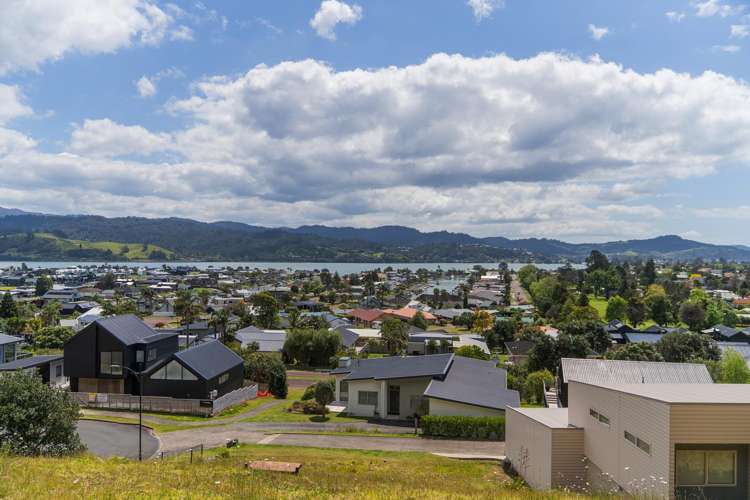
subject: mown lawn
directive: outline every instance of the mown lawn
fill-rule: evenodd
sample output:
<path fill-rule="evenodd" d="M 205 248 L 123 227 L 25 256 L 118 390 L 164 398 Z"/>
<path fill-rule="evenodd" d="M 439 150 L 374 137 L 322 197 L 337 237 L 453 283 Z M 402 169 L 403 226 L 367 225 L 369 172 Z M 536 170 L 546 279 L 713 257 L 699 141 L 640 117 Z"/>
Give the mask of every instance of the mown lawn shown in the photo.
<path fill-rule="evenodd" d="M 204 457 L 191 465 L 185 455 L 158 461 L 140 463 L 123 459 L 100 459 L 87 455 L 71 458 L 20 458 L 0 457 L 0 498 L 43 498 L 77 499 L 82 498 L 188 498 L 309 499 L 332 498 L 380 499 L 439 498 L 534 499 L 575 497 L 564 494 L 536 493 L 524 488 L 514 486 L 497 464 L 480 461 L 458 461 L 421 453 L 404 453 L 267 446 L 243 446 L 237 449 L 208 451 Z M 301 462 L 303 466 L 298 475 L 246 470 L 243 464 L 253 460 Z"/>

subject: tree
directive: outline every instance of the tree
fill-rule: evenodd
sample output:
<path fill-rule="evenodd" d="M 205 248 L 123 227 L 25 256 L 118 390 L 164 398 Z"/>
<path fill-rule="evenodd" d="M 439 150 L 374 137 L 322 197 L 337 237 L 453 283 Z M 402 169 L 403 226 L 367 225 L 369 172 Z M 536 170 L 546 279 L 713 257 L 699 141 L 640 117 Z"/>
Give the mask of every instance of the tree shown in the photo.
<path fill-rule="evenodd" d="M 599 270 L 606 270 L 609 268 L 610 264 L 606 255 L 597 250 L 592 250 L 590 254 L 586 259 L 587 268 L 586 270 L 590 273 Z"/>
<path fill-rule="evenodd" d="M 299 329 L 290 331 L 287 335 L 282 349 L 283 359 L 289 363 L 296 363 L 304 366 L 327 367 L 331 365 L 331 360 L 341 348 L 342 344 L 341 336 L 338 332 L 325 329 Z"/>
<path fill-rule="evenodd" d="M 42 382 L 39 376 L 22 371 L 0 374 L 0 441 L 5 449 L 11 453 L 19 455 L 46 455 L 59 456 L 77 453 L 83 449 L 77 430 L 77 423 L 80 410 L 77 403 L 68 392 L 57 388 L 53 388 Z"/>
<path fill-rule="evenodd" d="M 720 351 L 710 337 L 707 335 L 689 332 L 687 333 L 673 333 L 665 334 L 656 344 L 656 348 L 662 356 L 666 362 L 698 362 L 706 360 L 711 360 L 718 361 L 720 358 Z"/>
<path fill-rule="evenodd" d="M 528 264 L 519 269 L 517 273 L 519 281 L 525 290 L 530 290 L 532 283 L 538 280 L 539 274 L 539 270 L 534 265 Z"/>
<path fill-rule="evenodd" d="M 46 294 L 50 290 L 53 288 L 53 281 L 48 275 L 44 275 L 37 278 L 35 288 L 35 296 L 42 296 Z"/>
<path fill-rule="evenodd" d="M 649 286 L 655 283 L 657 276 L 656 271 L 655 264 L 653 259 L 649 259 L 646 263 L 644 267 L 642 277 L 642 281 L 644 285 Z"/>
<path fill-rule="evenodd" d="M 688 301 L 683 303 L 680 307 L 679 313 L 681 321 L 687 324 L 691 331 L 698 331 L 703 325 L 705 320 L 706 312 L 701 306 L 700 304 Z"/>
<path fill-rule="evenodd" d="M 46 349 L 61 349 L 67 341 L 75 335 L 75 331 L 71 328 L 58 326 L 51 326 L 42 328 L 34 334 L 33 340 L 35 347 Z"/>
<path fill-rule="evenodd" d="M 494 320 L 493 316 L 489 312 L 485 310 L 479 310 L 475 315 L 472 327 L 472 331 L 483 335 L 492 328 Z"/>
<path fill-rule="evenodd" d="M 539 334 L 534 341 L 535 343 L 529 352 L 528 367 L 530 371 L 536 371 L 546 369 L 550 371 L 556 371 L 557 365 L 559 359 L 557 355 L 557 348 L 555 340 L 544 334 Z"/>
<path fill-rule="evenodd" d="M 301 323 L 301 314 L 299 310 L 295 307 L 290 307 L 292 308 L 287 309 L 287 319 L 289 324 L 289 328 L 293 330 L 298 328 Z"/>
<path fill-rule="evenodd" d="M 245 369 L 245 378 L 261 384 L 268 384 L 270 393 L 279 398 L 285 398 L 288 390 L 287 381 L 286 368 L 281 360 L 276 356 L 255 352 L 246 354 L 244 367 Z"/>
<path fill-rule="evenodd" d="M 668 323 L 670 310 L 670 303 L 667 298 L 666 293 L 663 287 L 656 285 L 651 285 L 648 289 L 645 300 L 648 311 L 649 317 L 658 324 L 664 325 Z"/>
<path fill-rule="evenodd" d="M 423 330 L 427 330 L 428 324 L 424 316 L 421 311 L 418 311 L 412 319 L 411 324 L 417 328 Z"/>
<path fill-rule="evenodd" d="M 477 359 L 484 360 L 489 360 L 490 356 L 484 352 L 481 348 L 475 345 L 465 345 L 455 350 L 454 353 L 455 355 L 460 356 Z"/>
<path fill-rule="evenodd" d="M 511 341 L 514 337 L 517 326 L 514 320 L 508 319 L 501 319 L 494 322 L 492 330 L 485 335 L 487 343 L 489 348 L 494 349 L 502 346 L 505 341 Z"/>
<path fill-rule="evenodd" d="M 562 333 L 558 337 L 556 343 L 556 351 L 557 359 L 566 358 L 586 358 L 590 350 L 588 341 L 584 336 L 570 335 Z"/>
<path fill-rule="evenodd" d="M 635 343 L 629 343 L 616 349 L 611 350 L 605 354 L 605 359 L 635 361 L 664 361 L 664 359 L 653 344 L 649 344 L 644 342 L 639 342 Z"/>
<path fill-rule="evenodd" d="M 721 360 L 719 364 L 720 382 L 730 384 L 746 384 L 750 383 L 750 370 L 747 360 L 735 350 L 730 348 L 723 353 Z"/>
<path fill-rule="evenodd" d="M 606 319 L 609 322 L 616 320 L 623 321 L 626 319 L 627 314 L 628 302 L 619 295 L 614 295 L 607 300 Z"/>
<path fill-rule="evenodd" d="M 42 327 L 49 327 L 57 325 L 59 321 L 61 304 L 57 300 L 53 300 L 45 305 L 40 312 L 39 317 L 42 323 Z"/>
<path fill-rule="evenodd" d="M 213 312 L 209 321 L 209 325 L 216 331 L 219 338 L 223 341 L 228 329 L 229 323 L 229 312 L 225 309 L 220 309 Z"/>
<path fill-rule="evenodd" d="M 542 316 L 550 317 L 555 310 L 559 312 L 566 299 L 567 292 L 558 279 L 553 276 L 547 276 L 531 284 L 531 290 L 530 290 L 534 304 L 537 309 Z"/>
<path fill-rule="evenodd" d="M 315 401 L 323 408 L 335 400 L 335 379 L 331 379 L 318 381 L 315 385 L 314 394 Z"/>
<path fill-rule="evenodd" d="M 389 353 L 393 355 L 401 353 L 406 349 L 408 342 L 408 326 L 404 323 L 397 319 L 392 318 L 384 320 L 381 327 L 381 339 Z"/>
<path fill-rule="evenodd" d="M 527 375 L 523 387 L 523 391 L 524 399 L 529 402 L 540 404 L 544 403 L 544 389 L 545 383 L 548 387 L 554 384 L 555 379 L 552 373 L 548 369 L 541 370 L 532 372 Z"/>
<path fill-rule="evenodd" d="M 628 302 L 626 314 L 631 324 L 635 328 L 637 328 L 639 324 L 643 322 L 646 317 L 646 305 L 642 299 L 642 298 L 637 295 L 632 295 Z"/>
<path fill-rule="evenodd" d="M 112 272 L 108 272 L 103 275 L 98 284 L 98 288 L 102 290 L 110 290 L 115 287 L 116 281 L 114 274 Z"/>
<path fill-rule="evenodd" d="M 251 302 L 254 308 L 256 321 L 261 328 L 271 329 L 275 326 L 278 320 L 279 304 L 277 300 L 268 292 L 260 292 L 252 297 Z"/>
<path fill-rule="evenodd" d="M 176 314 L 181 317 L 181 325 L 188 326 L 194 322 L 199 316 L 202 310 L 197 298 L 191 290 L 184 290 L 179 292 L 178 292 L 174 307 Z"/>
<path fill-rule="evenodd" d="M 8 319 L 9 318 L 16 317 L 18 313 L 17 309 L 16 304 L 9 292 L 6 292 L 3 296 L 2 300 L 0 303 L 0 318 Z"/>

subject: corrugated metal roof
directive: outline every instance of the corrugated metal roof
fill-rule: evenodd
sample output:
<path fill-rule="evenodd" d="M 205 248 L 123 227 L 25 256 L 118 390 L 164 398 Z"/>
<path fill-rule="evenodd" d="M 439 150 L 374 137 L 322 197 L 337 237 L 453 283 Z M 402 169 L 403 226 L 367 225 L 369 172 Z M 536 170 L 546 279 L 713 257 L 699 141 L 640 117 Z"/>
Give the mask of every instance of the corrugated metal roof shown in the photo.
<path fill-rule="evenodd" d="M 506 406 L 517 407 L 521 405 L 518 391 L 507 389 L 507 374 L 505 370 L 496 367 L 496 362 L 479 360 L 460 356 L 455 356 L 446 376 L 443 380 L 433 379 L 424 392 L 424 396 L 433 398 L 488 408 L 504 410 Z"/>
<path fill-rule="evenodd" d="M 368 359 L 353 360 L 350 368 L 338 368 L 331 373 L 345 373 L 344 369 L 350 373 L 344 378 L 347 380 L 377 379 L 375 380 L 420 377 L 431 377 L 444 375 L 447 371 L 453 358 L 453 354 L 438 354 L 434 355 L 402 357 L 398 356 Z"/>
<path fill-rule="evenodd" d="M 243 363 L 242 358 L 219 341 L 213 340 L 198 345 L 177 353 L 173 356 L 179 361 L 206 380 L 209 380 Z"/>
<path fill-rule="evenodd" d="M 750 384 L 690 384 L 678 383 L 656 384 L 590 384 L 601 386 L 608 389 L 669 403 L 702 404 L 750 404 Z"/>
<path fill-rule="evenodd" d="M 97 319 L 96 323 L 127 346 L 143 342 L 149 342 L 167 337 L 175 334 L 160 333 L 154 330 L 141 320 L 134 315 L 123 315 Z"/>
<path fill-rule="evenodd" d="M 0 365 L 0 371 L 11 371 L 35 367 L 49 363 L 53 361 L 61 360 L 64 357 L 61 353 L 56 355 L 40 355 L 19 359 Z"/>
<path fill-rule="evenodd" d="M 750 344 L 746 343 L 734 342 L 717 342 L 718 347 L 724 352 L 730 349 L 732 349 L 736 351 L 742 356 L 750 363 Z"/>
<path fill-rule="evenodd" d="M 655 362 L 562 358 L 561 362 L 563 375 L 563 382 L 576 381 L 601 385 L 606 384 L 620 384 L 625 383 L 644 384 L 672 383 L 677 384 L 712 384 L 713 381 L 705 365 L 692 363 L 677 363 Z"/>
<path fill-rule="evenodd" d="M 18 343 L 22 341 L 23 339 L 16 337 L 0 333 L 0 345 L 14 343 Z"/>

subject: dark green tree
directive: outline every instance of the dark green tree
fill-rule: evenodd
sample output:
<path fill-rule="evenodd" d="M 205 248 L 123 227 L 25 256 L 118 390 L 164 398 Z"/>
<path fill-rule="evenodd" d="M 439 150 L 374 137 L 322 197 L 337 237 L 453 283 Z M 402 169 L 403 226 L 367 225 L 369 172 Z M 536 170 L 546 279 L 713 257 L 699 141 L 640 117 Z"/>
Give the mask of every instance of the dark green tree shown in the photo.
<path fill-rule="evenodd" d="M 48 275 L 44 275 L 37 278 L 35 288 L 35 296 L 42 296 L 47 293 L 47 291 L 51 290 L 53 286 L 53 281 Z"/>
<path fill-rule="evenodd" d="M 387 319 L 382 323 L 381 330 L 381 340 L 390 354 L 394 355 L 402 353 L 406 349 L 408 342 L 408 325 L 397 319 Z"/>
<path fill-rule="evenodd" d="M 656 344 L 656 348 L 665 361 L 682 363 L 687 362 L 716 361 L 720 360 L 720 350 L 708 335 L 689 332 L 690 333 L 670 333 L 663 336 Z"/>
<path fill-rule="evenodd" d="M 3 296 L 2 301 L 0 301 L 0 318 L 8 319 L 9 318 L 16 317 L 18 313 L 17 309 L 16 304 L 9 292 L 6 292 Z"/>
<path fill-rule="evenodd" d="M 269 292 L 260 292 L 252 297 L 251 302 L 255 310 L 255 314 L 256 322 L 259 327 L 269 329 L 274 327 L 278 323 L 279 303 Z"/>
<path fill-rule="evenodd" d="M 605 353 L 605 359 L 617 360 L 638 361 L 664 361 L 664 359 L 653 344 L 640 342 L 636 343 L 629 343 Z"/>

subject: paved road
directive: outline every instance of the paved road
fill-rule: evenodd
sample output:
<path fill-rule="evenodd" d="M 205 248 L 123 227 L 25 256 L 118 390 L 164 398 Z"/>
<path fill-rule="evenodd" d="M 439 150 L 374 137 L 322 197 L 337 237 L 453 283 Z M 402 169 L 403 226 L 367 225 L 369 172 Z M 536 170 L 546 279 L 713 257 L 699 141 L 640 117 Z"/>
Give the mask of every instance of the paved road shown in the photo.
<path fill-rule="evenodd" d="M 119 456 L 134 459 L 138 459 L 138 426 L 133 425 L 85 420 L 80 420 L 78 424 L 79 436 L 90 452 L 101 457 Z M 159 440 L 147 429 L 143 430 L 143 458 L 147 459 L 153 456 L 159 448 Z"/>

